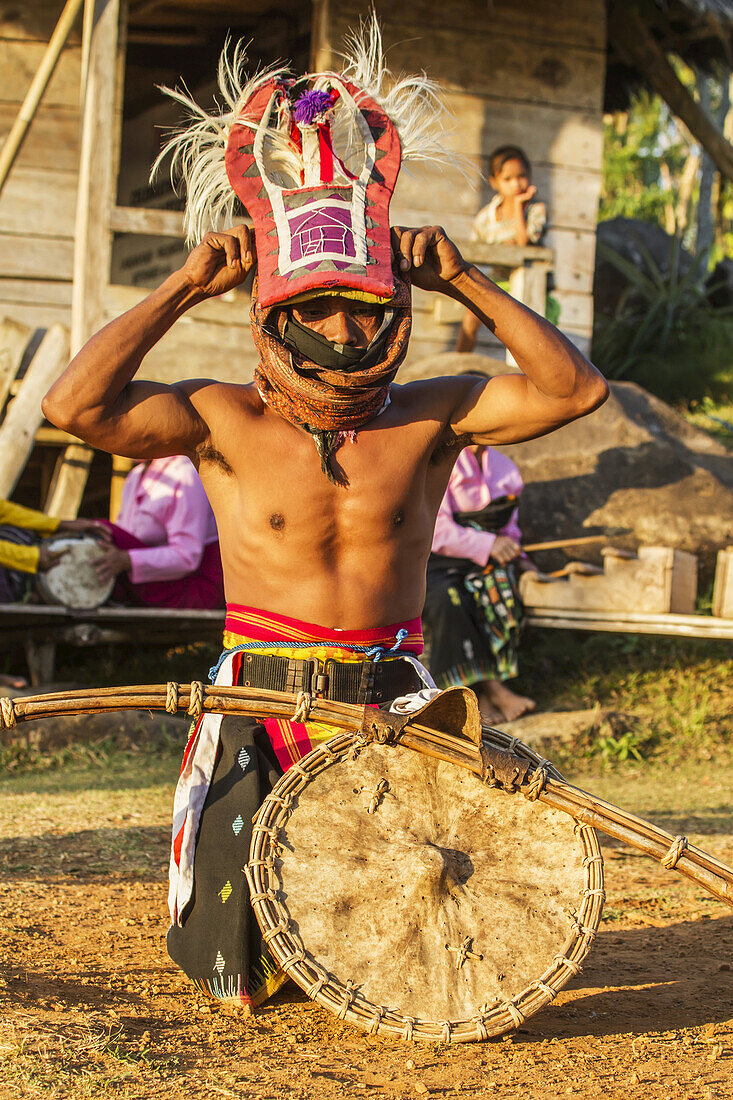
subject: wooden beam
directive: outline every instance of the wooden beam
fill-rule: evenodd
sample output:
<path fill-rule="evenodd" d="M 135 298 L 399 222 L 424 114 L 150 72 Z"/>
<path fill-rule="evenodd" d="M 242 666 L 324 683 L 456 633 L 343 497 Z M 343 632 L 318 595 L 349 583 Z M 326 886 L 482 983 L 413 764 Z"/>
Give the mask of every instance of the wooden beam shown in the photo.
<path fill-rule="evenodd" d="M 116 206 L 111 210 L 110 221 L 110 227 L 113 232 L 175 237 L 184 237 L 183 213 L 179 211 L 145 208 Z"/>
<path fill-rule="evenodd" d="M 219 297 L 208 299 L 193 307 L 186 315 L 186 321 L 203 322 L 225 326 L 236 326 L 249 330 L 249 298 L 235 291 Z M 149 289 L 110 283 L 105 289 L 105 319 L 118 316 L 143 301 L 150 293 Z"/>
<path fill-rule="evenodd" d="M 10 497 L 34 445 L 36 431 L 42 422 L 41 399 L 57 379 L 68 362 L 69 344 L 69 333 L 63 326 L 56 324 L 49 329 L 30 363 L 17 395 L 13 400 L 0 430 L 0 497 Z"/>
<path fill-rule="evenodd" d="M 525 605 L 528 626 L 592 631 L 649 634 L 716 639 L 733 639 L 733 620 L 703 615 L 658 614 L 635 612 L 616 612 L 561 610 L 534 608 L 530 605 Z"/>
<path fill-rule="evenodd" d="M 555 254 L 553 248 L 534 246 L 522 247 L 511 244 L 487 244 L 471 240 L 455 241 L 464 258 L 469 262 L 474 264 L 502 266 L 513 269 L 529 264 L 542 263 L 553 265 L 555 258 Z"/>
<path fill-rule="evenodd" d="M 124 64 L 124 36 L 120 34 L 121 0 L 89 0 L 84 18 L 83 69 L 84 77 L 80 159 L 75 226 L 74 270 L 72 304 L 71 353 L 75 355 L 104 321 L 104 292 L 109 280 L 112 239 L 110 213 L 115 204 L 120 142 Z M 58 464 L 46 506 L 48 513 L 66 519 L 75 517 L 82 499 L 93 454 L 92 448 L 71 444 Z"/>
<path fill-rule="evenodd" d="M 613 5 L 609 18 L 609 37 L 623 59 L 638 70 L 665 101 L 674 115 L 684 122 L 692 134 L 700 143 L 726 178 L 733 180 L 733 147 L 704 112 L 677 76 L 664 51 L 637 10 L 631 4 Z"/>
<path fill-rule="evenodd" d="M 48 446 L 66 446 L 70 444 L 77 444 L 82 445 L 83 441 L 70 433 L 54 427 L 41 425 L 36 432 L 35 437 L 35 443 Z"/>
<path fill-rule="evenodd" d="M 0 321 L 0 412 L 3 408 L 13 385 L 25 351 L 33 332 L 31 328 L 12 319 L 3 317 Z"/>

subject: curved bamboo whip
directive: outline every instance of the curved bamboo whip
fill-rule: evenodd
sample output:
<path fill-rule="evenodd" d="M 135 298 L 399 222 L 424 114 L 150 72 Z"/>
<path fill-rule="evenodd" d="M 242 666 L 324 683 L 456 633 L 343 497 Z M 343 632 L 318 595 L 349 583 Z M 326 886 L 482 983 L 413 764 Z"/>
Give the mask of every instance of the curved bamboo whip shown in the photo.
<path fill-rule="evenodd" d="M 520 776 L 514 789 L 634 847 L 699 884 L 715 897 L 733 907 L 733 870 L 701 849 L 610 803 L 565 782 L 553 766 L 521 742 L 499 730 L 484 726 L 482 752 L 469 740 L 420 724 L 418 715 L 413 722 L 408 718 L 400 730 L 391 728 L 392 740 L 416 751 L 465 767 L 495 786 L 507 785 L 494 775 L 504 774 Z M 195 682 L 60 692 L 14 699 L 0 698 L 0 728 L 13 728 L 18 722 L 60 715 L 80 715 L 130 709 L 162 710 L 172 714 L 182 710 L 195 718 L 206 712 L 265 718 L 291 719 L 300 701 L 294 694 L 243 687 L 211 687 Z M 308 718 L 343 730 L 360 731 L 373 709 L 315 698 L 309 701 Z M 487 767 L 486 751 L 497 768 Z"/>

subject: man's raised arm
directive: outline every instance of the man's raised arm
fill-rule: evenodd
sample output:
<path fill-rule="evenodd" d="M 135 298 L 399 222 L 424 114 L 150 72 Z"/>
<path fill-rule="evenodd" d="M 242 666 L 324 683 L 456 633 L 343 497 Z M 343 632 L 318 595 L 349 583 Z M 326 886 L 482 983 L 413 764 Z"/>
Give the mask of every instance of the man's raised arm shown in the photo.
<path fill-rule="evenodd" d="M 473 265 L 468 264 L 440 226 L 417 229 L 393 229 L 393 248 L 401 258 L 402 270 L 410 273 L 413 284 L 421 288 L 446 294 L 471 309 L 511 352 L 522 373 L 504 375 L 472 384 L 469 378 L 461 378 L 457 393 L 457 403 L 449 422 L 453 432 L 467 441 L 495 445 L 517 442 L 543 435 L 598 408 L 608 397 L 608 386 L 602 375 L 558 329 L 497 287 Z"/>
<path fill-rule="evenodd" d="M 175 454 L 192 454 L 207 438 L 210 430 L 196 408 L 195 393 L 207 384 L 203 382 L 167 385 L 133 379 L 145 356 L 185 311 L 197 303 L 220 294 L 242 283 L 254 264 L 254 247 L 251 231 L 243 225 L 222 233 L 210 233 L 189 255 L 183 266 L 140 303 L 105 327 L 87 342 L 43 400 L 43 412 L 49 421 L 99 449 L 134 458 L 152 458 Z"/>

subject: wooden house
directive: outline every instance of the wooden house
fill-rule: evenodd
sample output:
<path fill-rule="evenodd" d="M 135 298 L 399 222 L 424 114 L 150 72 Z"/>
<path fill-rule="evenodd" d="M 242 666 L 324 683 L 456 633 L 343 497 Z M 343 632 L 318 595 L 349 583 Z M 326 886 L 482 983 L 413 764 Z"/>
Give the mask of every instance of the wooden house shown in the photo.
<path fill-rule="evenodd" d="M 147 177 L 165 131 L 179 116 L 156 86 L 184 81 L 200 102 L 212 96 L 215 66 L 226 37 L 252 39 L 251 63 L 289 57 L 299 71 L 336 67 L 344 33 L 369 12 L 354 0 L 98 0 L 89 0 L 70 35 L 0 197 L 0 315 L 35 332 L 59 322 L 70 330 L 72 351 L 102 324 L 136 302 L 183 259 L 180 202 L 163 176 L 151 186 Z M 607 52 L 607 0 L 525 0 L 428 0 L 403 6 L 376 1 L 392 70 L 424 69 L 442 85 L 454 124 L 446 140 L 487 175 L 488 153 L 499 143 L 522 145 L 532 162 L 537 190 L 549 207 L 549 226 L 543 250 L 507 249 L 502 257 L 525 299 L 542 304 L 548 270 L 561 308 L 560 327 L 586 352 L 590 346 L 596 221 L 602 169 L 602 128 Z M 246 288 L 203 304 L 182 319 L 146 359 L 140 375 L 167 381 L 193 376 L 248 380 L 253 367 Z M 0 0 L 0 138 L 9 130 L 59 16 L 60 0 L 26 0 L 24 5 Z M 401 174 L 393 205 L 393 221 L 406 224 L 441 223 L 459 243 L 468 242 L 473 217 L 491 195 L 487 182 L 472 189 L 457 172 L 428 169 Z M 39 440 L 46 449 L 36 477 L 25 483 L 26 501 L 68 517 L 80 508 L 92 455 L 88 449 L 42 425 Z M 451 303 L 416 292 L 414 338 L 403 376 L 419 376 L 426 356 L 453 348 L 459 317 Z M 466 243 L 466 254 L 477 261 L 497 258 Z M 100 512 L 100 502 L 86 496 L 83 507 Z"/>

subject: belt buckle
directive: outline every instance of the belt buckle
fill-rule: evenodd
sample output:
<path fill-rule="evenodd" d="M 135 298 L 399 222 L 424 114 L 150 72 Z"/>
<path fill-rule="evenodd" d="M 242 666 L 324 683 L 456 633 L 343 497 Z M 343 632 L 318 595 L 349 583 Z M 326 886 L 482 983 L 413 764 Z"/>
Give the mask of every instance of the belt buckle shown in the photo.
<path fill-rule="evenodd" d="M 315 667 L 310 678 L 310 694 L 314 697 L 325 697 L 328 690 L 329 682 L 329 675 L 327 669 L 328 661 L 322 662 L 317 658 L 312 658 Z"/>

